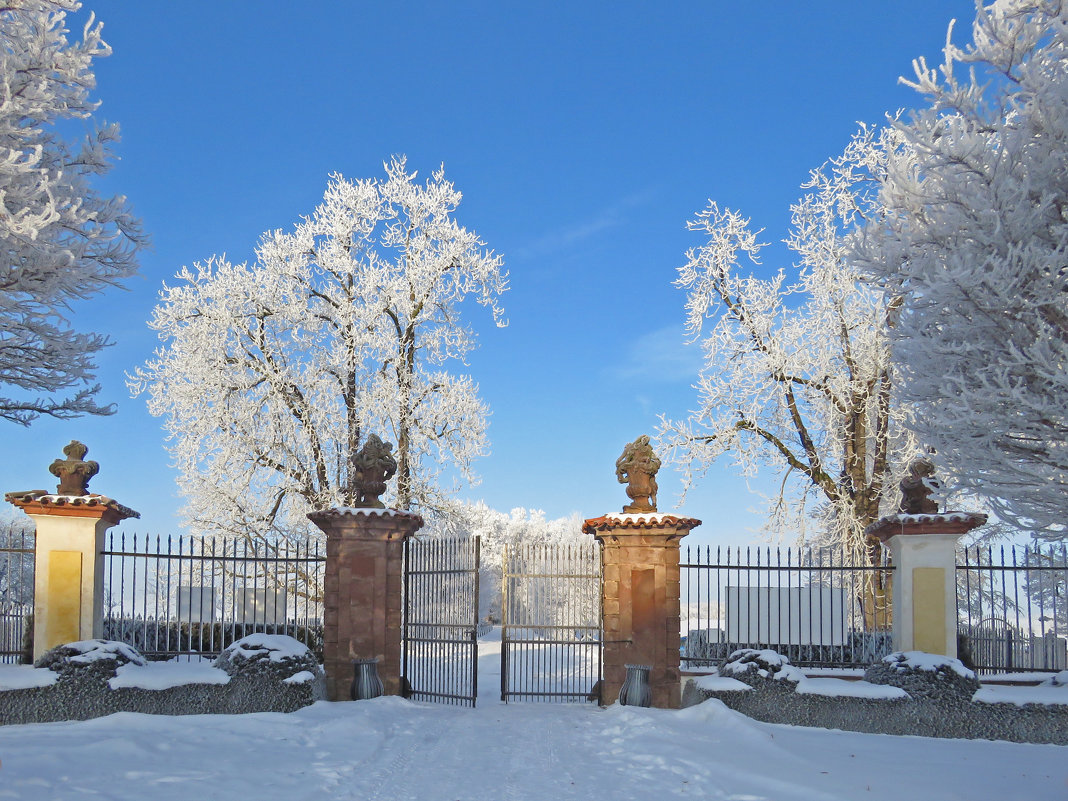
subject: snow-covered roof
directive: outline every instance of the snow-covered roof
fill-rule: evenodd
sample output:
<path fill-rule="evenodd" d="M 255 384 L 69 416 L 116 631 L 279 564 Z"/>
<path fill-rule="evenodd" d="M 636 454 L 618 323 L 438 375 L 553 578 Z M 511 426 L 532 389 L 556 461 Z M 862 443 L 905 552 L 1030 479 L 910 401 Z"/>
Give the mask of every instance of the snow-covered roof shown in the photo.
<path fill-rule="evenodd" d="M 939 533 L 954 534 L 964 533 L 985 523 L 988 519 L 986 514 L 962 512 L 957 511 L 931 514 L 914 514 L 898 513 L 883 517 L 865 529 L 865 534 L 882 539 L 901 534 L 935 534 Z"/>
<path fill-rule="evenodd" d="M 370 518 L 377 517 L 393 517 L 417 519 L 422 526 L 423 518 L 416 513 L 388 508 L 358 507 L 333 507 L 309 513 L 308 517 L 313 520 L 320 518 L 354 517 L 363 516 Z"/>

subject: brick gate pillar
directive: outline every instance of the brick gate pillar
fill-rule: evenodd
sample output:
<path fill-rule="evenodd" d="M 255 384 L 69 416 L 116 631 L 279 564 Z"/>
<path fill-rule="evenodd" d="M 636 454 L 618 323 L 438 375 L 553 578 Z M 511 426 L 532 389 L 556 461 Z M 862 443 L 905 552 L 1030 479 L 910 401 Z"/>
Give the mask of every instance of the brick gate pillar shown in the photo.
<path fill-rule="evenodd" d="M 101 556 L 105 532 L 125 519 L 141 517 L 137 512 L 108 497 L 88 491 L 88 482 L 99 470 L 98 463 L 82 460 L 88 450 L 83 444 L 73 441 L 63 449 L 66 459 L 56 459 L 48 469 L 61 480 L 55 493 L 38 490 L 7 492 L 4 498 L 30 516 L 36 524 L 34 590 L 33 655 L 34 661 L 56 645 L 103 637 L 103 560 Z"/>
<path fill-rule="evenodd" d="M 667 514 L 645 513 L 604 516 L 586 520 L 582 530 L 601 541 L 603 582 L 602 603 L 604 647 L 602 699 L 609 704 L 617 698 L 626 676 L 625 664 L 651 665 L 650 680 L 653 707 L 677 709 L 680 705 L 680 540 L 702 521 Z"/>
<path fill-rule="evenodd" d="M 424 525 L 420 515 L 389 509 L 363 508 L 324 509 L 307 515 L 327 536 L 324 588 L 324 661 L 328 699 L 332 701 L 350 700 L 350 687 L 353 680 L 352 659 L 379 658 L 378 671 L 387 695 L 401 695 L 400 664 L 404 541 Z"/>

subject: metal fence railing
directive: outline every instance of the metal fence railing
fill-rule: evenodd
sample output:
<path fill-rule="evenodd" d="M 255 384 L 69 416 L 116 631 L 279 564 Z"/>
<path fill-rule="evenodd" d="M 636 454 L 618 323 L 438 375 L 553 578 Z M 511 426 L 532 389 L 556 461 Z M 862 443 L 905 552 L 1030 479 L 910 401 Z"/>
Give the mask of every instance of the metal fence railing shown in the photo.
<path fill-rule="evenodd" d="M 411 539 L 405 542 L 404 556 L 403 607 L 401 668 L 409 696 L 417 700 L 474 706 L 478 695 L 478 666 L 480 537 Z"/>
<path fill-rule="evenodd" d="M 31 640 L 34 593 L 34 556 L 35 536 L 33 531 L 10 523 L 0 530 L 0 663 L 17 663 L 29 661 L 32 654 Z"/>
<path fill-rule="evenodd" d="M 958 610 L 958 654 L 964 662 L 981 674 L 1021 671 L 1058 671 L 1068 669 L 1068 544 L 1045 546 L 983 546 L 968 548 L 959 554 L 957 570 Z"/>
<path fill-rule="evenodd" d="M 601 554 L 597 542 L 579 544 L 557 543 L 509 545 L 504 548 L 502 572 L 502 634 L 501 697 L 502 701 L 600 702 L 600 684 L 602 668 L 601 587 Z"/>
<path fill-rule="evenodd" d="M 862 667 L 892 651 L 890 605 L 893 568 L 885 551 L 880 552 L 876 563 L 856 560 L 837 548 L 707 547 L 686 549 L 681 564 L 682 628 L 685 636 L 682 653 L 682 667 L 714 665 L 739 648 L 773 649 L 788 657 L 794 665 L 810 667 Z"/>
<path fill-rule="evenodd" d="M 322 614 L 321 593 L 325 560 L 317 541 L 304 544 L 269 544 L 241 540 L 129 535 L 111 531 L 104 550 L 104 637 L 131 643 L 150 659 L 217 656 L 231 642 L 253 632 L 287 634 L 305 643 L 322 658 Z"/>

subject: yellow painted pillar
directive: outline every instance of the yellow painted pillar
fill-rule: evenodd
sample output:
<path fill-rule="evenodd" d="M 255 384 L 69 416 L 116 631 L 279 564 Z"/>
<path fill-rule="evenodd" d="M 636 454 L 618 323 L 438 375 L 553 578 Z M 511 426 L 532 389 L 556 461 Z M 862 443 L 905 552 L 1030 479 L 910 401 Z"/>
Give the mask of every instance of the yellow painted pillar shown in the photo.
<path fill-rule="evenodd" d="M 883 541 L 890 547 L 895 571 L 893 586 L 893 647 L 895 651 L 920 651 L 957 658 L 956 548 L 959 537 L 987 521 L 985 515 L 959 512 L 927 514 L 897 514 L 885 517 L 869 528 L 867 533 Z"/>
<path fill-rule="evenodd" d="M 124 519 L 140 516 L 137 512 L 105 496 L 87 492 L 88 481 L 98 470 L 97 463 L 81 461 L 87 450 L 81 443 L 73 442 L 64 449 L 67 459 L 55 461 L 49 470 L 62 479 L 55 495 L 41 490 L 6 493 L 5 499 L 28 514 L 36 523 L 34 623 L 34 660 L 56 645 L 102 637 L 103 561 L 99 553 L 103 550 L 104 532 Z"/>

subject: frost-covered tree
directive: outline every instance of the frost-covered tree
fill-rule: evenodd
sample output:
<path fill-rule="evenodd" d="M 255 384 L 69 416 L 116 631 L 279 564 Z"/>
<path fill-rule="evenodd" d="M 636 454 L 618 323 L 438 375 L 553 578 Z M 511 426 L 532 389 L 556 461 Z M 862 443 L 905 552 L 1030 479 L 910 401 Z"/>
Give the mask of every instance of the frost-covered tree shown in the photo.
<path fill-rule="evenodd" d="M 1051 539 L 1065 536 L 1068 513 L 1068 151 L 1068 4 L 1053 0 L 1001 0 L 978 8 L 970 43 L 960 48 L 947 41 L 944 63 L 935 70 L 920 58 L 911 84 L 929 105 L 894 125 L 904 145 L 892 154 L 878 205 L 882 211 L 858 235 L 853 257 L 859 268 L 877 277 L 901 308 L 892 330 L 895 362 L 900 364 L 894 390 L 916 409 L 914 424 L 921 439 L 936 449 L 933 458 L 946 478 L 965 491 L 984 498 L 998 516 Z"/>
<path fill-rule="evenodd" d="M 105 335 L 75 332 L 66 319 L 70 304 L 118 284 L 136 270 L 135 253 L 145 240 L 123 196 L 102 197 L 91 187 L 92 178 L 110 170 L 110 146 L 119 138 L 116 125 L 106 125 L 77 140 L 65 138 L 72 120 L 90 120 L 100 104 L 89 97 L 95 83 L 91 62 L 112 52 L 101 38 L 102 25 L 89 18 L 80 40 L 68 41 L 65 16 L 81 7 L 73 0 L 12 1 L 0 4 L 0 250 L 0 386 L 0 418 L 26 425 L 43 414 L 64 419 L 86 414 L 112 414 L 115 407 L 97 405 L 93 356 L 109 343 Z"/>
<path fill-rule="evenodd" d="M 370 433 L 392 442 L 398 467 L 389 499 L 398 508 L 433 512 L 444 503 L 437 483 L 441 469 L 450 465 L 469 477 L 472 460 L 486 449 L 486 410 L 470 377 L 449 372 L 475 345 L 475 336 L 459 314 L 466 300 L 489 307 L 497 324 L 503 325 L 499 297 L 508 285 L 501 258 L 486 249 L 477 235 L 459 225 L 453 215 L 462 197 L 439 169 L 422 185 L 400 157 L 387 164 L 385 179 L 349 180 L 333 175 L 321 204 L 291 232 L 275 231 L 264 234 L 252 263 L 234 264 L 220 256 L 181 270 L 177 286 L 165 287 L 151 323 L 165 344 L 130 380 L 134 393 L 147 392 L 150 412 L 165 417 L 189 526 L 200 532 L 261 538 L 304 537 L 310 528 L 305 513 L 319 508 L 353 505 L 358 498 L 350 461 Z"/>
<path fill-rule="evenodd" d="M 700 405 L 683 421 L 663 421 L 659 435 L 670 459 L 683 467 L 686 486 L 715 460 L 728 456 L 744 476 L 753 476 L 765 464 L 781 474 L 780 492 L 770 502 L 769 529 L 778 534 L 804 532 L 807 498 L 814 498 L 825 527 L 821 541 L 844 544 L 854 555 L 876 557 L 876 547 L 864 536 L 864 528 L 889 510 L 897 495 L 897 477 L 916 449 L 905 428 L 906 413 L 891 403 L 892 372 L 887 336 L 887 307 L 880 293 L 864 284 L 845 255 L 845 237 L 872 212 L 873 197 L 892 134 L 861 128 L 842 155 L 812 173 L 803 198 L 792 208 L 792 228 L 786 243 L 799 257 L 799 267 L 764 279 L 751 274 L 763 247 L 747 219 L 712 202 L 688 226 L 707 237 L 705 244 L 690 250 L 674 284 L 687 291 L 686 322 L 689 335 L 703 346 L 705 363 L 696 385 Z"/>

